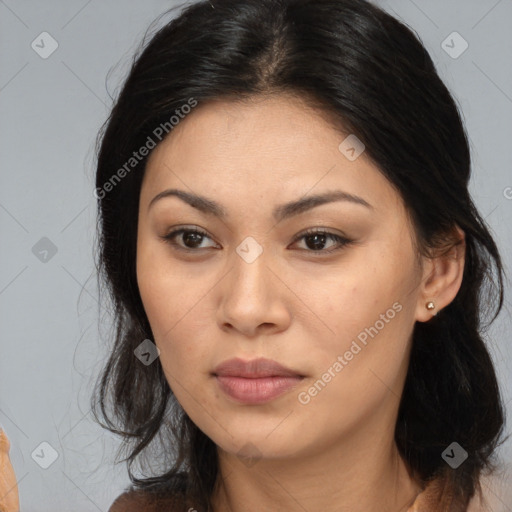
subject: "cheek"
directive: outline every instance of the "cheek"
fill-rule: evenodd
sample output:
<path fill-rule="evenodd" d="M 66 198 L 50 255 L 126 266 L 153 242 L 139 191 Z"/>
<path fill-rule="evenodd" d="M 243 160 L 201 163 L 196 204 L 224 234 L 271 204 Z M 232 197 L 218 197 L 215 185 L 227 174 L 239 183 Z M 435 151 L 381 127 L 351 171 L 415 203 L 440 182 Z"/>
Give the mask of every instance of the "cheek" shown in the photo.
<path fill-rule="evenodd" d="M 410 256 L 390 249 L 367 254 L 363 261 L 341 270 L 326 288 L 310 292 L 309 298 L 316 301 L 316 309 L 323 312 L 323 318 L 331 331 L 318 350 L 319 360 L 326 371 L 341 356 L 347 361 L 343 372 L 347 378 L 345 384 L 374 378 L 369 370 L 373 370 L 387 379 L 394 380 L 400 371 L 406 357 L 414 322 L 414 308 L 416 297 L 413 292 L 417 276 Z M 310 290 L 315 290 L 314 284 L 310 282 Z"/>
<path fill-rule="evenodd" d="M 173 376 L 181 382 L 189 382 L 195 373 L 192 368 L 198 368 L 199 364 L 207 353 L 207 348 L 202 341 L 207 337 L 197 335 L 207 328 L 204 320 L 207 314 L 204 310 L 208 301 L 202 300 L 208 291 L 208 287 L 198 279 L 188 275 L 185 271 L 180 271 L 175 264 L 172 268 L 163 261 L 160 265 L 155 258 L 145 259 L 142 252 L 138 265 L 138 282 L 139 290 L 146 314 L 153 333 L 155 343 L 160 351 L 160 361 L 168 380 Z"/>
<path fill-rule="evenodd" d="M 397 309 L 404 308 L 404 302 L 411 300 L 409 293 L 414 282 L 411 275 L 406 275 L 407 269 L 402 265 L 400 269 L 393 265 L 386 265 L 368 258 L 359 263 L 342 270 L 338 273 L 334 272 L 328 281 L 324 282 L 320 288 L 314 281 L 305 283 L 305 287 L 308 291 L 306 298 L 316 310 L 320 311 L 326 323 L 337 336 L 347 332 L 354 336 L 360 330 L 371 326 L 380 319 L 380 315 L 390 310 L 386 318 L 394 319 Z M 399 306 L 392 307 L 398 301 Z"/>
<path fill-rule="evenodd" d="M 347 322 L 339 322 L 336 340 L 332 339 L 320 349 L 309 352 L 309 357 L 315 360 L 316 373 L 301 390 L 302 394 L 298 397 L 300 404 L 305 404 L 304 411 L 310 417 L 314 417 L 317 423 L 333 424 L 333 435 L 341 430 L 349 429 L 362 422 L 384 403 L 394 402 L 400 395 L 407 368 L 411 328 L 410 313 L 399 301 L 389 302 L 383 301 L 384 307 L 380 307 L 380 302 L 372 301 L 371 307 L 362 308 L 358 306 L 350 310 Z M 335 403 L 340 407 L 332 407 Z"/>
<path fill-rule="evenodd" d="M 137 263 L 137 282 L 141 298 L 155 337 L 164 338 L 166 333 L 172 332 L 173 326 L 178 324 L 181 318 L 185 317 L 198 299 L 199 292 L 193 276 L 188 274 L 186 270 L 172 262 L 164 243 L 150 241 L 146 243 L 142 242 L 138 246 Z"/>

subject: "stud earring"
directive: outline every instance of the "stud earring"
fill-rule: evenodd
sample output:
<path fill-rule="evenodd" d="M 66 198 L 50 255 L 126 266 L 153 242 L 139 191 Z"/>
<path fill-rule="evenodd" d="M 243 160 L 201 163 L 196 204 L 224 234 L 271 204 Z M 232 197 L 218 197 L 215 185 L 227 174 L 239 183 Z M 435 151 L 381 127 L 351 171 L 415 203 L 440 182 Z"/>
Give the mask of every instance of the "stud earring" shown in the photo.
<path fill-rule="evenodd" d="M 426 303 L 426 308 L 431 311 L 435 309 L 436 307 L 434 302 L 432 301 L 430 301 Z M 435 316 L 437 315 L 437 311 L 434 315 Z"/>

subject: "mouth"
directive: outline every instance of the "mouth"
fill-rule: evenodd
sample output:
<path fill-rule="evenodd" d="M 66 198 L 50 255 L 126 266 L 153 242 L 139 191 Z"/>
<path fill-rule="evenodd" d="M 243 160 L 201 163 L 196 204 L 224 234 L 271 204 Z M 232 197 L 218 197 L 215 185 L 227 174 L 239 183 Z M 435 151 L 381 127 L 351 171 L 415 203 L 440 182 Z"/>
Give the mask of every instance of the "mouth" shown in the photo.
<path fill-rule="evenodd" d="M 212 373 L 222 391 L 230 398 L 238 403 L 251 404 L 262 404 L 270 401 L 293 389 L 305 376 L 272 360 L 261 358 L 250 361 L 246 361 L 236 358 L 221 363 Z"/>

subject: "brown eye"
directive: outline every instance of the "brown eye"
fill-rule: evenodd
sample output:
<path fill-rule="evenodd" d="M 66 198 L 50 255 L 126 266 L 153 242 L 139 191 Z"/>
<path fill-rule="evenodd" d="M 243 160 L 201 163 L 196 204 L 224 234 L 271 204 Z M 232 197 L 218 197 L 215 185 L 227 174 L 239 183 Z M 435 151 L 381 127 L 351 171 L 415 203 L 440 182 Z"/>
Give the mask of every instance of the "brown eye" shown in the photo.
<path fill-rule="evenodd" d="M 212 239 L 203 231 L 199 230 L 196 228 L 180 228 L 169 233 L 162 238 L 169 243 L 179 249 L 190 251 L 207 248 L 213 246 L 201 247 L 202 242 L 206 239 Z M 175 241 L 181 237 L 181 244 Z"/>
<path fill-rule="evenodd" d="M 320 230 L 310 230 L 304 233 L 303 233 L 296 238 L 294 242 L 295 243 L 300 240 L 304 239 L 307 252 L 326 253 L 331 253 L 344 247 L 353 241 L 338 234 Z M 329 240 L 334 242 L 334 248 L 324 249 Z"/>

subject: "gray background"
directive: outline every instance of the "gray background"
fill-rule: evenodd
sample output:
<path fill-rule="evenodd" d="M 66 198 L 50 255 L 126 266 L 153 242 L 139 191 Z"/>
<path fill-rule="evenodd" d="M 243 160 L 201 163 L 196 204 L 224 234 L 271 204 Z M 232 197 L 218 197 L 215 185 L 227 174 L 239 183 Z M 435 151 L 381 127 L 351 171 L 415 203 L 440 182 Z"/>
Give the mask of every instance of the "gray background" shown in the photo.
<path fill-rule="evenodd" d="M 88 406 L 91 387 L 105 359 L 105 340 L 109 334 L 109 319 L 104 317 L 98 329 L 99 310 L 93 259 L 95 208 L 93 173 L 95 136 L 112 103 L 107 90 L 114 93 L 126 71 L 130 58 L 150 22 L 175 3 L 161 0 L 134 2 L 87 0 L 58 1 L 0 0 L 0 140 L 1 162 L 0 213 L 0 314 L 1 336 L 0 379 L 0 420 L 12 442 L 11 456 L 18 479 L 23 511 L 105 511 L 128 482 L 125 466 L 112 464 L 118 442 L 94 423 Z M 512 53 L 512 0 L 434 1 L 391 0 L 377 3 L 407 23 L 418 33 L 431 54 L 440 73 L 461 106 L 471 140 L 474 168 L 471 188 L 477 204 L 495 234 L 509 271 L 511 262 L 512 178 L 511 167 L 512 71 L 509 58 Z M 489 347 L 497 365 L 509 416 L 512 412 L 512 364 L 510 303 L 508 295 L 506 307 L 489 332 Z M 453 59 L 440 45 L 455 30 L 470 44 L 463 54 Z M 47 32 L 59 43 L 56 51 L 44 60 L 30 45 L 43 32 Z M 39 443 L 48 442 L 58 454 L 58 459 L 46 470 L 34 461 L 50 462 L 51 450 Z M 512 442 L 508 442 L 499 453 L 508 462 L 512 461 Z M 460 42 L 447 40 L 453 51 L 460 49 Z M 51 48 L 47 38 L 44 49 Z"/>

